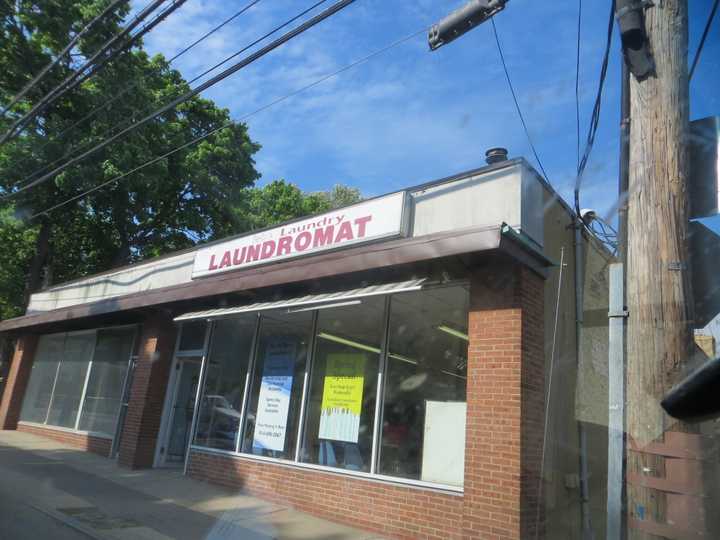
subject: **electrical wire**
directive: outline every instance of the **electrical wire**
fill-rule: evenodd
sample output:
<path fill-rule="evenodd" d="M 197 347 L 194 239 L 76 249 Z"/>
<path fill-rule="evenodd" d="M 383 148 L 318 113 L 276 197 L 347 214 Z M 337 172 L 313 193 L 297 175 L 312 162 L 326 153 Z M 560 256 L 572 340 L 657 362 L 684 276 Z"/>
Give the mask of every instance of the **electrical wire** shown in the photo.
<path fill-rule="evenodd" d="M 5 142 L 23 129 L 43 110 L 68 90 L 68 86 L 96 63 L 101 56 L 107 53 L 111 56 L 114 54 L 112 50 L 113 45 L 119 40 L 123 39 L 146 18 L 162 4 L 167 0 L 154 0 L 145 8 L 119 33 L 112 37 L 77 70 L 70 75 L 52 90 L 45 95 L 39 102 L 20 118 L 13 123 L 7 131 L 0 138 L 0 144 Z"/>
<path fill-rule="evenodd" d="M 271 30 L 244 47 L 204 71 L 186 83 L 189 85 L 192 84 L 219 67 L 268 38 L 304 16 L 328 0 L 320 0 L 309 7 L 283 23 L 275 27 Z M 33 184 L 37 174 L 47 170 L 55 164 L 64 160 L 66 156 L 61 157 L 46 165 L 30 174 L 28 178 L 15 183 L 13 186 L 24 183 L 27 184 L 15 192 L 0 197 L 0 200 L 11 196 L 22 191 L 26 188 L 29 188 L 31 183 Z M 135 120 L 135 117 L 130 117 L 127 121 L 120 124 L 120 127 L 132 125 Z M 100 138 L 105 139 L 112 136 L 111 130 L 107 130 Z M 81 146 L 76 150 L 88 148 L 93 144 L 93 140 Z M 103 108 L 113 101 L 113 98 L 107 102 L 98 108 Z M 180 55 L 176 55 L 171 61 L 177 58 Z M 256 0 L 252 5 L 256 3 L 261 0 Z M 80 154 L 76 154 L 75 157 L 80 157 Z"/>
<path fill-rule="evenodd" d="M 20 90 L 0 112 L 0 117 L 4 117 L 8 111 L 42 80 L 43 77 L 65 57 L 85 34 L 96 24 L 103 19 L 119 5 L 126 0 L 113 0 L 104 10 L 84 26 L 71 40 L 61 52 Z"/>
<path fill-rule="evenodd" d="M 120 138 L 120 137 L 141 126 L 190 99 L 252 63 L 299 35 L 355 2 L 355 0 L 338 0 L 337 2 L 317 15 L 309 19 L 294 29 L 284 34 L 264 47 L 244 58 L 223 71 L 136 122 L 101 142 L 88 150 L 19 189 L 0 198 L 5 199 L 12 197 L 24 191 L 49 180 L 66 168 L 77 163 Z"/>
<path fill-rule="evenodd" d="M 497 47 L 504 72 L 517 112 L 533 154 L 546 180 L 549 178 L 543 166 L 532 140 L 519 104 L 511 79 L 509 74 L 500 42 L 496 26 L 494 21 L 494 17 L 490 18 Z"/>
<path fill-rule="evenodd" d="M 241 117 L 236 121 L 231 120 L 187 142 L 124 173 L 110 179 L 96 186 L 49 207 L 44 210 L 31 215 L 27 220 L 31 220 L 51 212 L 83 198 L 90 194 L 122 180 L 127 177 L 177 152 L 193 145 L 238 122 L 243 122 L 260 113 L 311 89 L 330 79 L 335 77 L 392 49 L 420 35 L 425 35 L 430 27 L 425 27 L 397 40 L 358 59 L 295 90 L 276 99 Z"/>
<path fill-rule="evenodd" d="M 606 45 L 602 62 L 597 92 L 594 104 L 587 136 L 585 148 L 577 170 L 574 192 L 574 201 L 575 211 L 579 220 L 580 210 L 579 193 L 583 174 L 590 156 L 599 124 L 603 89 L 606 78 L 613 33 L 614 28 L 615 0 L 612 0 L 610 7 L 610 12 L 607 31 Z"/>
<path fill-rule="evenodd" d="M 576 117 L 576 154 L 577 156 L 576 167 L 579 167 L 580 161 L 580 105 L 579 90 L 580 68 L 581 38 L 582 6 L 582 0 L 578 0 L 577 32 L 576 53 L 575 91 Z"/>
<path fill-rule="evenodd" d="M 698 62 L 704 46 L 705 41 L 714 18 L 720 0 L 715 0 L 712 7 L 707 21 L 697 50 L 693 60 L 692 65 L 689 72 L 689 80 L 691 80 Z"/>
<path fill-rule="evenodd" d="M 217 25 L 190 44 L 185 47 L 167 61 L 168 66 L 199 44 L 260 2 L 262 0 L 254 0 Z M 61 139 L 67 134 L 71 132 L 77 127 L 96 115 L 96 114 L 121 98 L 139 85 L 139 80 L 136 80 L 116 94 L 112 98 L 97 106 L 87 114 L 68 127 L 64 129 L 56 136 L 56 140 Z M 54 165 L 66 159 L 66 155 L 58 158 L 29 174 L 25 181 L 31 181 L 44 171 L 48 170 Z M 54 141 L 46 141 L 35 150 L 40 151 Z M 21 180 L 10 185 L 9 188 L 12 188 L 19 184 L 24 182 Z M 90 147 L 91 144 L 85 144 L 74 150 Z M 22 163 L 28 162 L 30 158 L 19 162 Z"/>

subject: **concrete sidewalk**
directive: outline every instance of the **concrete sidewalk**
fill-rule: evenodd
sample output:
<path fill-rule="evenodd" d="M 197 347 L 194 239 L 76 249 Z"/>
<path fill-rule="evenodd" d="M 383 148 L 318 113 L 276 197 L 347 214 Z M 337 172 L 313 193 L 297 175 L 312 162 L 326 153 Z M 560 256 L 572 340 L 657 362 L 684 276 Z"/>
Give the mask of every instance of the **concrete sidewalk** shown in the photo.
<path fill-rule="evenodd" d="M 362 540 L 378 539 L 378 535 L 360 531 L 311 516 L 286 507 L 185 477 L 181 471 L 156 469 L 133 471 L 118 467 L 115 461 L 77 450 L 60 443 L 25 433 L 13 431 L 0 431 L 0 508 L 4 501 L 25 505 L 90 538 L 106 540 L 228 539 L 259 540 L 273 539 Z M 27 526 L 29 538 L 36 538 L 31 521 Z M 22 514 L 16 514 L 14 519 L 22 519 Z M 17 530 L 25 529 L 15 524 Z"/>

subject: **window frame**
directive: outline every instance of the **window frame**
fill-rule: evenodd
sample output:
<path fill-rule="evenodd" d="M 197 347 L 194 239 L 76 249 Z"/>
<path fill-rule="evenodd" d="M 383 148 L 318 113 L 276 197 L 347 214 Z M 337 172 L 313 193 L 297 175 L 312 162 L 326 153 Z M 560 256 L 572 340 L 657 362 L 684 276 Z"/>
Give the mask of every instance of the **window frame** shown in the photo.
<path fill-rule="evenodd" d="M 112 325 L 83 330 L 67 332 L 58 332 L 50 334 L 44 334 L 44 336 L 63 336 L 63 355 L 60 359 L 56 368 L 51 392 L 45 414 L 45 418 L 43 422 L 28 421 L 20 419 L 18 424 L 38 427 L 110 440 L 112 448 L 118 435 L 117 424 L 119 418 L 120 408 L 115 413 L 115 428 L 113 434 L 79 429 L 79 424 L 82 413 L 97 347 L 99 331 L 107 329 L 119 329 L 132 328 L 133 332 L 131 352 L 130 356 L 125 364 L 126 372 L 123 378 L 123 392 L 127 383 L 128 371 L 135 354 L 138 336 L 138 324 L 126 324 L 124 325 Z M 76 336 L 84 334 L 93 334 L 93 348 L 82 386 L 78 408 L 72 428 L 48 423 L 50 412 L 55 395 L 56 386 L 61 367 L 65 360 L 64 355 L 64 349 L 68 336 Z"/>
<path fill-rule="evenodd" d="M 197 406 L 192 421 L 192 434 L 188 448 L 188 455 L 191 451 L 229 456 L 236 458 L 272 463 L 281 465 L 373 480 L 385 483 L 406 485 L 436 490 L 461 495 L 464 491 L 464 486 L 446 484 L 388 475 L 379 473 L 378 468 L 381 457 L 381 442 L 383 419 L 383 408 L 388 358 L 388 349 L 390 337 L 391 303 L 393 296 L 403 292 L 383 294 L 384 310 L 381 349 L 378 368 L 370 472 L 359 471 L 305 462 L 301 460 L 306 438 L 305 430 L 308 399 L 311 391 L 313 370 L 317 355 L 317 336 L 319 309 L 333 309 L 334 302 L 299 309 L 306 309 L 313 312 L 311 340 L 309 344 L 309 357 L 305 366 L 296 441 L 292 459 L 263 456 L 241 451 L 242 442 L 246 436 L 248 408 L 252 383 L 258 360 L 258 352 L 260 332 L 264 311 L 257 311 L 257 316 L 244 387 L 240 423 L 234 451 L 207 447 L 194 443 L 198 418 Z M 203 358 L 201 383 L 198 388 L 196 406 L 205 395 L 206 371 L 205 366 L 211 346 L 210 338 L 206 342 Z M 439 284 L 426 284 L 420 290 L 424 291 L 452 287 L 469 287 L 469 280 L 456 280 Z M 217 320 L 234 317 L 230 316 L 207 319 L 209 338 L 212 334 Z M 289 308 L 275 308 L 266 312 L 287 312 Z"/>

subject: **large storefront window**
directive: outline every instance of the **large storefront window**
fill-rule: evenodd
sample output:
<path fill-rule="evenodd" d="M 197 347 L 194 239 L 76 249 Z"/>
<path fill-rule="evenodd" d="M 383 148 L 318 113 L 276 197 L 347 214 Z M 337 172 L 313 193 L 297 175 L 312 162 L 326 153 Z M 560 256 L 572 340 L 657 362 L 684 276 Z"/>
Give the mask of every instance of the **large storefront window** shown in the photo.
<path fill-rule="evenodd" d="M 51 425 L 69 428 L 75 428 L 83 391 L 86 381 L 87 372 L 92 358 L 96 337 L 94 332 L 76 334 L 70 334 L 66 337 L 62 361 L 59 368 L 54 390 L 50 405 L 47 422 Z"/>
<path fill-rule="evenodd" d="M 128 368 L 129 359 L 132 352 L 134 337 L 134 328 L 121 328 L 119 329 L 107 329 L 98 331 L 97 341 L 81 415 L 79 425 L 80 430 L 102 433 L 110 436 L 114 434 L 115 424 L 121 402 L 123 384 Z"/>
<path fill-rule="evenodd" d="M 302 311 L 294 313 L 284 313 L 278 312 L 262 315 L 256 361 L 251 389 L 251 396 L 242 448 L 244 452 L 284 459 L 294 459 L 304 377 L 310 344 L 313 316 L 311 312 Z"/>
<path fill-rule="evenodd" d="M 40 336 L 20 417 L 21 421 L 46 424 L 52 426 L 87 431 L 113 437 L 123 388 L 134 339 L 134 328 L 119 328 Z"/>
<path fill-rule="evenodd" d="M 215 321 L 194 445 L 198 446 L 295 461 L 298 446 L 300 462 L 311 464 L 460 488 L 464 482 L 464 465 L 469 299 L 468 286 L 452 285 L 390 295 L 359 298 L 331 305 L 265 312 Z M 383 381 L 382 392 L 378 397 L 378 384 Z M 245 390 L 245 380 L 251 379 L 250 387 Z M 243 412 L 243 395 L 248 404 Z M 236 448 L 236 437 L 243 439 Z"/>
<path fill-rule="evenodd" d="M 352 470 L 370 472 L 379 362 L 382 344 L 385 299 L 376 297 L 356 301 L 356 305 L 319 310 L 311 383 L 305 425 L 304 461 Z"/>
<path fill-rule="evenodd" d="M 467 333 L 468 291 L 461 287 L 447 288 L 396 295 L 391 298 L 388 348 L 379 473 L 446 484 L 462 485 L 463 481 L 465 434 L 467 356 L 468 340 Z"/>
<path fill-rule="evenodd" d="M 236 318 L 217 321 L 213 330 L 211 348 L 208 357 L 205 391 L 201 402 L 196 433 L 195 444 L 218 449 L 235 450 L 238 439 L 241 422 L 243 397 L 248 369 L 251 358 L 253 338 L 256 330 L 258 316 L 253 314 Z"/>
<path fill-rule="evenodd" d="M 30 378 L 26 390 L 20 418 L 25 421 L 39 423 L 45 423 L 59 365 L 63 354 L 65 334 L 56 334 L 54 335 L 44 335 L 39 338 L 34 360 L 32 366 Z"/>

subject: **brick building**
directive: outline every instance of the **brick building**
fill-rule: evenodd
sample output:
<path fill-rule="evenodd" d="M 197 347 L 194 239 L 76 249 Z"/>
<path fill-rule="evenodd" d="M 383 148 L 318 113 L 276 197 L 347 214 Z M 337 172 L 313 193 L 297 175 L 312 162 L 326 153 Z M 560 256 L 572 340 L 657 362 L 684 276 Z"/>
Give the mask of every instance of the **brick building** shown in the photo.
<path fill-rule="evenodd" d="M 573 212 L 523 159 L 508 160 L 315 216 L 52 287 L 33 295 L 26 316 L 0 322 L 0 330 L 18 338 L 0 409 L 0 428 L 28 431 L 101 454 L 129 468 L 182 467 L 187 475 L 236 488 L 325 517 L 398 538 L 570 538 L 578 532 L 580 499 L 571 479 L 578 476 L 576 416 L 575 306 Z M 550 421 L 544 415 L 552 350 L 561 362 Z M 605 431 L 593 428 L 588 435 L 601 448 Z M 590 509 L 600 515 L 603 499 Z M 590 484 L 590 492 L 601 492 L 603 486 Z M 588 260 L 602 251 L 589 249 Z M 601 450 L 592 459 L 604 461 Z"/>

